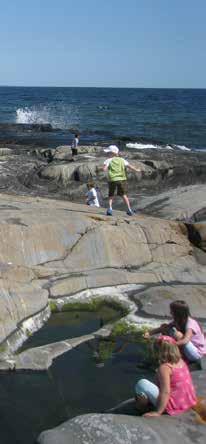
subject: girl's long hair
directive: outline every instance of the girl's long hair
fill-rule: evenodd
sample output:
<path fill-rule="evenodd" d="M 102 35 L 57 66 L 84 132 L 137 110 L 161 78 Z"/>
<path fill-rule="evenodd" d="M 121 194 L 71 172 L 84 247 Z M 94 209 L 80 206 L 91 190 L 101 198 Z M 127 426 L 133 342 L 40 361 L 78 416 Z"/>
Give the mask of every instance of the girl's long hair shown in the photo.
<path fill-rule="evenodd" d="M 184 335 L 186 330 L 186 326 L 189 316 L 190 316 L 190 312 L 189 307 L 185 301 L 180 300 L 176 300 L 170 304 L 170 308 L 175 324 L 180 331 L 181 331 Z"/>
<path fill-rule="evenodd" d="M 178 363 L 181 358 L 179 347 L 175 344 L 170 343 L 166 341 L 162 341 L 158 339 L 156 339 L 153 344 L 153 354 L 154 358 L 158 361 L 159 365 L 166 363 L 174 364 Z"/>

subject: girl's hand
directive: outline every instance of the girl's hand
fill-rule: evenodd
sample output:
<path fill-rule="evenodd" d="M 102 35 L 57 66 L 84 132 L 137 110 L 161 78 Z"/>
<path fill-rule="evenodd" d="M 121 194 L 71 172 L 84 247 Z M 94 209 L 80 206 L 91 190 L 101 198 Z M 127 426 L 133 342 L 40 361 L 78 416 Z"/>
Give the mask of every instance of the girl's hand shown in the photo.
<path fill-rule="evenodd" d="M 174 337 L 177 341 L 182 339 L 184 337 L 183 333 L 179 331 L 175 328 L 174 329 Z"/>
<path fill-rule="evenodd" d="M 161 333 L 165 335 L 169 334 L 168 333 L 168 324 L 165 323 L 161 325 Z"/>
<path fill-rule="evenodd" d="M 161 413 L 159 413 L 156 411 L 152 411 L 147 413 L 146 413 L 142 416 L 147 417 L 157 417 L 161 416 Z"/>
<path fill-rule="evenodd" d="M 150 335 L 149 331 L 146 331 L 143 335 L 144 339 L 149 339 L 150 337 Z"/>

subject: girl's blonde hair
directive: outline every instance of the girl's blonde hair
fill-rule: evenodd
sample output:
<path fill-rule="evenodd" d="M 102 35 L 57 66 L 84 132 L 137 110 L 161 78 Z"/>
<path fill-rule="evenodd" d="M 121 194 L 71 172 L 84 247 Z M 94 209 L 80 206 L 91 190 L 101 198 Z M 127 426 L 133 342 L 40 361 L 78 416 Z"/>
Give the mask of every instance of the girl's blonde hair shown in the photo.
<path fill-rule="evenodd" d="M 87 186 L 90 190 L 90 188 L 94 188 L 95 184 L 94 186 L 94 181 L 91 180 L 87 182 Z"/>
<path fill-rule="evenodd" d="M 177 345 L 166 341 L 162 341 L 158 339 L 154 341 L 153 347 L 153 351 L 156 359 L 158 360 L 159 364 L 167 363 L 168 362 L 172 364 L 174 364 L 178 363 L 181 358 L 181 356 L 179 348 Z"/>

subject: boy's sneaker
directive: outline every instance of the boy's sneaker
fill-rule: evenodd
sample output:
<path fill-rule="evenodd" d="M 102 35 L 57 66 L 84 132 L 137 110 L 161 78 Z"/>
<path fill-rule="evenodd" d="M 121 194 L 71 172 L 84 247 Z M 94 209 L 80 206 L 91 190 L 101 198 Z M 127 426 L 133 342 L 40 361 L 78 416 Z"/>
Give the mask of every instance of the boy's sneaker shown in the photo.
<path fill-rule="evenodd" d="M 112 216 L 112 209 L 110 208 L 108 209 L 107 210 L 106 215 L 108 216 Z"/>
<path fill-rule="evenodd" d="M 134 212 L 130 209 L 127 210 L 127 215 L 131 216 L 134 215 Z"/>

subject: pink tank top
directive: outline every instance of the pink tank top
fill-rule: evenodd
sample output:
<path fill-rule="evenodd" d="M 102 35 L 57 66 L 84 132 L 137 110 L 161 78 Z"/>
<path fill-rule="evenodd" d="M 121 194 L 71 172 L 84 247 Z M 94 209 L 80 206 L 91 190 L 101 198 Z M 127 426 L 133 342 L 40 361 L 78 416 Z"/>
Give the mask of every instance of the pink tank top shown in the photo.
<path fill-rule="evenodd" d="M 182 367 L 178 367 L 174 368 L 171 364 L 167 364 L 172 371 L 170 379 L 170 397 L 168 403 L 166 407 L 166 412 L 170 415 L 177 415 L 182 413 L 188 410 L 194 406 L 197 402 L 196 394 L 195 391 L 190 373 L 186 363 L 183 363 Z"/>
<path fill-rule="evenodd" d="M 191 340 L 191 341 L 195 347 L 196 347 L 200 355 L 200 357 L 204 356 L 206 353 L 206 340 L 203 332 L 201 327 L 198 322 L 194 319 L 190 317 L 189 317 L 187 322 L 186 329 L 186 330 L 191 329 L 193 334 Z"/>

